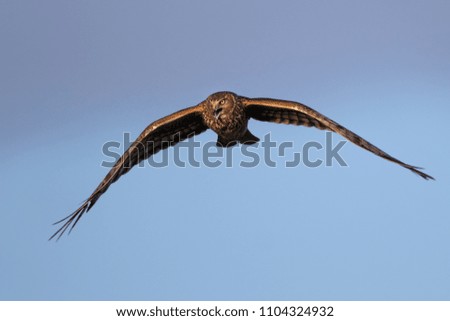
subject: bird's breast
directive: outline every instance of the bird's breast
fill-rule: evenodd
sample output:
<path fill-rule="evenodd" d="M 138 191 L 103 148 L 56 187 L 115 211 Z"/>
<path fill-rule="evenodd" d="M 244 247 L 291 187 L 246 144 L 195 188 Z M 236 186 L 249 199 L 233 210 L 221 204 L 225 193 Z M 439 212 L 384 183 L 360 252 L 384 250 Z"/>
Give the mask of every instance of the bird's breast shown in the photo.
<path fill-rule="evenodd" d="M 216 117 L 209 115 L 205 117 L 205 121 L 206 125 L 220 136 L 232 138 L 237 138 L 241 136 L 243 132 L 245 132 L 247 125 L 247 120 L 241 115 L 234 113 L 222 113 Z"/>

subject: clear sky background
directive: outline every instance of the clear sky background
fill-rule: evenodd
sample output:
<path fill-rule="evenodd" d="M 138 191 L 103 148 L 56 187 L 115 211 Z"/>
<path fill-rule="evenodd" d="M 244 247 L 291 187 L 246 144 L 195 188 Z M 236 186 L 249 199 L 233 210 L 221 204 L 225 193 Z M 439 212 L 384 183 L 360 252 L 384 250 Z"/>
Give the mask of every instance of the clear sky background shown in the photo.
<path fill-rule="evenodd" d="M 450 112 L 450 1 L 444 1 L 134 1 L 0 1 L 0 132 L 2 139 L 0 166 L 0 300 L 450 300 L 449 122 Z M 106 175 L 101 148 L 106 141 L 121 141 L 124 131 L 136 137 L 150 122 L 184 107 L 192 106 L 219 90 L 230 90 L 248 97 L 270 97 L 300 101 L 341 123 L 399 159 L 422 167 L 438 180 L 426 181 L 399 166 L 379 158 L 348 142 L 340 152 L 349 166 L 272 168 L 262 164 L 258 167 L 178 168 L 172 161 L 167 168 L 137 167 L 113 185 L 70 235 L 52 243 L 46 240 L 56 229 L 50 224 L 75 210 Z M 260 137 L 270 132 L 274 141 L 291 141 L 299 147 L 310 140 L 325 144 L 325 132 L 314 129 L 250 121 L 251 132 Z M 210 131 L 196 139 L 203 143 L 216 139 Z"/>

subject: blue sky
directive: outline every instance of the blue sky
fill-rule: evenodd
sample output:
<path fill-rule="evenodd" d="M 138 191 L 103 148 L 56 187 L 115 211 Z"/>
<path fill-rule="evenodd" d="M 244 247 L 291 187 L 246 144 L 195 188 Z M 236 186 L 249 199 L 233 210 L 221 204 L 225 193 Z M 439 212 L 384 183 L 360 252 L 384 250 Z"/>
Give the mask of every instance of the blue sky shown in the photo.
<path fill-rule="evenodd" d="M 0 300 L 450 300 L 450 245 L 448 120 L 450 115 L 450 26 L 448 1 L 80 1 L 3 1 L 0 5 L 0 85 L 0 132 L 2 138 L 0 224 Z M 150 122 L 184 107 L 195 105 L 213 92 L 227 89 L 248 97 L 270 97 L 301 101 L 342 124 L 399 159 L 422 167 L 438 180 L 426 181 L 404 169 L 347 143 L 340 154 L 350 166 L 271 168 L 262 164 L 255 168 L 195 167 L 136 168 L 113 185 L 70 235 L 55 243 L 46 240 L 54 231 L 53 222 L 74 211 L 109 171 L 100 165 L 105 158 L 101 148 L 106 141 L 121 141 L 125 131 L 136 137 Z M 250 121 L 251 132 L 260 137 L 270 132 L 276 142 L 291 141 L 298 147 L 310 141 L 325 142 L 325 133 L 315 129 Z M 210 131 L 196 139 L 202 143 L 216 140 Z"/>

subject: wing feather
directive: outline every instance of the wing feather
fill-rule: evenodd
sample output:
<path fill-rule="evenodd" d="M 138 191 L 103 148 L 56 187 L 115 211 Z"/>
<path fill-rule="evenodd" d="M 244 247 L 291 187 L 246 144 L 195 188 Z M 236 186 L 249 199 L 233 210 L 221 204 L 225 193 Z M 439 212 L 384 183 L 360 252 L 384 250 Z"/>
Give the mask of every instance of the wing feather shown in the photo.
<path fill-rule="evenodd" d="M 66 231 L 70 232 L 75 226 L 84 213 L 88 212 L 100 197 L 104 194 L 111 184 L 117 181 L 120 177 L 128 172 L 134 166 L 158 152 L 192 136 L 204 132 L 207 128 L 203 121 L 201 104 L 196 106 L 184 109 L 160 119 L 152 123 L 143 131 L 118 160 L 95 190 L 83 204 L 74 212 L 54 224 L 64 223 L 49 239 L 55 238 L 59 239 Z"/>
<path fill-rule="evenodd" d="M 299 125 L 310 127 L 315 127 L 319 129 L 330 130 L 339 134 L 353 143 L 373 153 L 378 156 L 398 164 L 406 168 L 419 175 L 426 180 L 435 178 L 419 170 L 421 168 L 407 164 L 393 157 L 372 144 L 360 136 L 334 121 L 311 108 L 300 103 L 289 101 L 266 98 L 258 98 L 252 99 L 241 96 L 241 101 L 246 110 L 247 117 L 262 121 Z"/>

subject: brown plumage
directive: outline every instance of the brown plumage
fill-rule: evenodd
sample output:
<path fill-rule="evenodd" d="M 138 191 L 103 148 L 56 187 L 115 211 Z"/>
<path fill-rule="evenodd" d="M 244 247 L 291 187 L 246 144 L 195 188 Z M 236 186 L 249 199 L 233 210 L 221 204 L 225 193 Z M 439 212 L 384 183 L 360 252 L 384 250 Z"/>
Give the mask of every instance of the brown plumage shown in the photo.
<path fill-rule="evenodd" d="M 60 238 L 67 230 L 71 231 L 85 212 L 88 212 L 108 187 L 141 161 L 146 159 L 161 150 L 173 145 L 193 135 L 200 134 L 209 128 L 218 134 L 217 146 L 229 147 L 238 143 L 247 144 L 255 143 L 260 140 L 248 130 L 247 125 L 250 118 L 262 121 L 306 126 L 329 130 L 339 134 L 355 144 L 383 158 L 398 164 L 427 179 L 435 179 L 419 170 L 420 168 L 404 163 L 381 150 L 361 137 L 311 108 L 296 102 L 266 98 L 257 98 L 253 99 L 239 96 L 231 92 L 219 92 L 211 95 L 196 106 L 184 109 L 156 121 L 151 124 L 140 134 L 136 140 L 124 153 L 91 195 L 76 211 L 54 224 L 64 223 L 49 239 Z"/>

